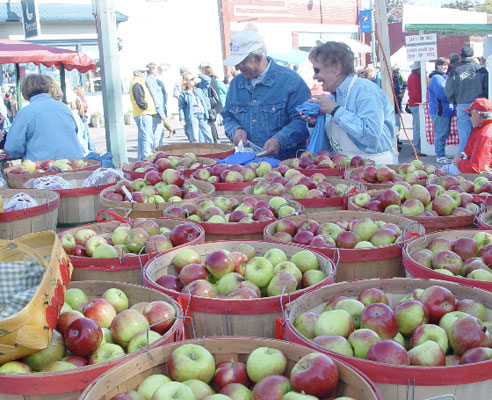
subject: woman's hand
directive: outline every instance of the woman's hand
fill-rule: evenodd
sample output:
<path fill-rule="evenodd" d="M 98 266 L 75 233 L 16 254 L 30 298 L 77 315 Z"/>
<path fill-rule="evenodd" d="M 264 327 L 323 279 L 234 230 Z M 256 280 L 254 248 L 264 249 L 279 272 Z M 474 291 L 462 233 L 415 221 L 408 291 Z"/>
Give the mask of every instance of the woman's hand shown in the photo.
<path fill-rule="evenodd" d="M 315 95 L 308 101 L 311 102 L 320 104 L 320 114 L 330 114 L 333 110 L 334 108 L 338 106 L 339 105 L 330 98 L 322 95 Z"/>
<path fill-rule="evenodd" d="M 315 116 L 308 116 L 301 112 L 299 113 L 302 119 L 306 122 L 307 122 L 310 127 L 314 126 L 316 123 L 317 117 Z"/>

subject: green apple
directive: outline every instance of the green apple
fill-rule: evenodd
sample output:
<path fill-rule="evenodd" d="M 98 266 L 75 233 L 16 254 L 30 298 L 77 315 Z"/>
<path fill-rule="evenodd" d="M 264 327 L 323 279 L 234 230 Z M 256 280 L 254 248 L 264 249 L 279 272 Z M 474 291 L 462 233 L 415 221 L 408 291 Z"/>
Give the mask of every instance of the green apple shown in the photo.
<path fill-rule="evenodd" d="M 227 296 L 234 291 L 234 290 L 240 282 L 244 281 L 244 277 L 240 274 L 235 272 L 232 272 L 225 275 L 218 280 L 217 285 L 217 293 L 221 295 Z"/>
<path fill-rule="evenodd" d="M 407 300 L 397 304 L 394 308 L 395 315 L 398 323 L 399 331 L 400 332 L 405 335 L 411 335 L 418 327 L 427 322 L 428 314 L 426 310 L 424 305 L 420 301 L 414 300 Z"/>
<path fill-rule="evenodd" d="M 196 400 L 203 400 L 209 396 L 213 395 L 214 394 L 214 390 L 207 384 L 197 379 L 193 379 L 182 382 L 182 383 L 189 387 L 191 389 Z"/>
<path fill-rule="evenodd" d="M 303 275 L 302 273 L 293 262 L 289 261 L 285 261 L 275 265 L 273 270 L 274 274 L 276 274 L 282 272 L 286 272 L 291 274 L 295 276 L 299 284 L 301 282 Z"/>
<path fill-rule="evenodd" d="M 172 380 L 180 382 L 186 381 L 192 379 L 198 379 L 208 384 L 213 378 L 215 370 L 215 361 L 213 355 L 205 347 L 194 344 L 184 344 L 174 350 L 171 355 L 168 362 L 168 368 L 169 376 Z"/>
<path fill-rule="evenodd" d="M 89 300 L 87 296 L 83 290 L 78 288 L 70 288 L 66 290 L 65 301 L 69 304 L 72 309 L 76 309 L 77 306 L 81 303 L 85 302 Z"/>
<path fill-rule="evenodd" d="M 251 281 L 261 288 L 267 287 L 274 275 L 273 271 L 273 267 L 270 261 L 263 257 L 254 257 L 247 262 L 245 273 L 245 279 Z"/>
<path fill-rule="evenodd" d="M 285 198 L 278 196 L 276 196 L 269 200 L 269 204 L 274 208 L 275 213 L 278 213 L 280 207 L 286 204 L 288 204 L 287 200 Z"/>
<path fill-rule="evenodd" d="M 349 342 L 345 337 L 336 335 L 322 335 L 317 337 L 313 339 L 313 342 L 325 349 L 329 351 L 335 352 L 349 357 L 353 357 L 353 350 Z"/>
<path fill-rule="evenodd" d="M 128 344 L 127 353 L 131 353 L 145 347 L 149 344 L 149 345 L 158 340 L 162 337 L 158 332 L 151 330 L 145 330 L 138 333 L 134 336 L 132 338 Z"/>
<path fill-rule="evenodd" d="M 89 364 L 97 364 L 101 363 L 124 356 L 125 352 L 123 348 L 117 344 L 111 343 L 104 343 L 99 346 L 91 355 L 89 360 Z"/>
<path fill-rule="evenodd" d="M 364 304 L 355 299 L 349 298 L 348 299 L 344 299 L 338 302 L 335 306 L 334 310 L 344 310 L 348 312 L 352 316 L 354 323 L 354 328 L 357 329 L 360 327 L 360 316 L 362 312 L 365 307 Z"/>
<path fill-rule="evenodd" d="M 319 264 L 318 259 L 314 253 L 308 250 L 301 250 L 290 257 L 290 261 L 294 263 L 299 269 L 303 273 L 309 270 L 319 269 Z"/>
<path fill-rule="evenodd" d="M 271 375 L 282 375 L 285 373 L 287 366 L 287 359 L 280 349 L 265 347 L 258 347 L 250 353 L 246 363 L 247 373 L 252 382 L 256 383 L 265 377 Z"/>
<path fill-rule="evenodd" d="M 448 350 L 449 346 L 448 336 L 446 331 L 441 327 L 437 325 L 433 324 L 423 324 L 416 329 L 413 333 L 411 337 L 410 342 L 412 348 L 424 343 L 430 340 L 436 342 L 442 349 L 445 354 Z"/>
<path fill-rule="evenodd" d="M 265 253 L 263 257 L 267 259 L 272 265 L 274 267 L 279 264 L 283 262 L 288 261 L 288 258 L 284 251 L 280 249 L 276 248 L 271 248 Z"/>
<path fill-rule="evenodd" d="M 65 347 L 63 338 L 61 334 L 57 331 L 53 329 L 52 334 L 51 342 L 47 348 L 36 353 L 30 355 L 23 358 L 23 360 L 31 369 L 35 371 L 39 371 L 43 370 L 46 366 L 56 361 L 60 361 L 65 354 Z"/>
<path fill-rule="evenodd" d="M 127 296 L 121 289 L 117 288 L 110 288 L 103 293 L 102 298 L 109 302 L 109 303 L 113 305 L 117 313 L 129 308 L 129 301 Z"/>
<path fill-rule="evenodd" d="M 294 327 L 300 334 L 309 339 L 313 339 L 315 336 L 314 330 L 314 326 L 316 321 L 320 314 L 313 312 L 304 312 L 297 317 L 294 322 Z"/>
<path fill-rule="evenodd" d="M 282 400 L 317 400 L 317 397 L 303 393 L 300 393 L 291 391 L 291 392 L 286 393 L 282 398 Z"/>
<path fill-rule="evenodd" d="M 362 359 L 366 359 L 369 348 L 375 343 L 381 340 L 378 334 L 374 331 L 370 329 L 358 329 L 353 332 L 349 335 L 348 340 L 352 346 L 354 352 L 354 356 Z"/>
<path fill-rule="evenodd" d="M 154 393 L 151 400 L 195 400 L 192 390 L 187 386 L 180 382 L 169 382 L 160 386 Z"/>
<path fill-rule="evenodd" d="M 315 285 L 316 284 L 324 280 L 326 277 L 325 273 L 319 270 L 309 270 L 305 272 L 304 273 L 302 277 L 302 287 L 304 288 Z"/>
<path fill-rule="evenodd" d="M 60 314 L 66 311 L 68 311 L 73 310 L 71 306 L 67 303 L 65 301 L 60 312 Z"/>
<path fill-rule="evenodd" d="M 22 373 L 28 373 L 32 372 L 32 370 L 27 364 L 20 361 L 8 361 L 0 366 L 0 374 L 7 373 L 13 373 L 17 374 Z"/>
<path fill-rule="evenodd" d="M 342 336 L 346 338 L 351 334 L 354 329 L 354 322 L 352 317 L 347 311 L 343 310 L 332 310 L 328 311 L 325 311 L 320 314 L 315 323 L 314 330 L 315 336 L 328 335 L 337 335 Z"/>
<path fill-rule="evenodd" d="M 465 278 L 472 279 L 483 281 L 492 282 L 492 273 L 486 270 L 481 269 L 477 269 L 469 273 Z"/>
<path fill-rule="evenodd" d="M 59 360 L 51 363 L 45 366 L 41 371 L 42 372 L 51 372 L 64 371 L 78 368 L 77 366 L 69 362 Z"/>
<path fill-rule="evenodd" d="M 114 343 L 111 332 L 109 328 L 101 328 L 101 329 L 103 333 L 103 338 L 101 344 L 101 345 L 105 343 Z"/>
<path fill-rule="evenodd" d="M 406 345 L 404 336 L 399 332 L 391 339 L 395 341 L 398 343 L 403 347 Z"/>
<path fill-rule="evenodd" d="M 449 336 L 450 329 L 454 322 L 460 318 L 466 316 L 470 315 L 469 314 L 459 311 L 453 311 L 443 315 L 439 321 L 439 327 L 443 328 L 447 333 Z"/>
<path fill-rule="evenodd" d="M 360 241 L 362 242 L 358 242 L 354 247 L 355 248 L 374 248 L 375 246 L 374 244 L 368 241 Z"/>
<path fill-rule="evenodd" d="M 137 390 L 138 395 L 144 400 L 151 400 L 152 396 L 159 387 L 166 383 L 171 382 L 170 378 L 165 375 L 161 374 L 154 374 L 149 376 L 140 383 Z"/>

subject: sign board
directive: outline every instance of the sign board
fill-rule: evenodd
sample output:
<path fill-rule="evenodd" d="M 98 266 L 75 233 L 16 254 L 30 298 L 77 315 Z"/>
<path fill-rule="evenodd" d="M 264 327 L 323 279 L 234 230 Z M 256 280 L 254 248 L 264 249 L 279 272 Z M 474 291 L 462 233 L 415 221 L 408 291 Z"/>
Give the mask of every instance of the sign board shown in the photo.
<path fill-rule="evenodd" d="M 37 9 L 36 0 L 21 0 L 25 38 L 37 37 L 40 33 L 40 28 Z"/>
<path fill-rule="evenodd" d="M 437 51 L 437 36 L 436 32 L 431 34 L 417 35 L 406 36 L 405 38 L 407 54 L 407 61 L 413 61 L 434 60 L 438 58 Z"/>
<path fill-rule="evenodd" d="M 362 10 L 361 9 L 359 18 L 360 20 L 360 32 L 363 33 L 368 33 L 372 32 L 372 10 Z"/>

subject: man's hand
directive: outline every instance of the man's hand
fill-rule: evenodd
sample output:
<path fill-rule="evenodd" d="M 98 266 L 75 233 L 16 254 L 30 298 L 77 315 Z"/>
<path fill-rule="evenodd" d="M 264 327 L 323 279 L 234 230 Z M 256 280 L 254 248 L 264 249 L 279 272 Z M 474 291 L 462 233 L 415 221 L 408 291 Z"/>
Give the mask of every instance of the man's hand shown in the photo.
<path fill-rule="evenodd" d="M 245 145 L 247 141 L 247 133 L 244 129 L 240 128 L 239 128 L 235 131 L 234 135 L 233 140 L 235 146 L 239 145 L 240 142 L 243 142 Z"/>
<path fill-rule="evenodd" d="M 315 95 L 308 101 L 311 102 L 320 104 L 320 114 L 330 114 L 333 110 L 334 108 L 338 106 L 339 105 L 332 100 L 332 99 L 322 95 Z"/>
<path fill-rule="evenodd" d="M 265 142 L 264 146 L 261 152 L 262 156 L 267 156 L 271 155 L 273 156 L 277 156 L 280 150 L 280 143 L 278 139 L 274 137 Z"/>

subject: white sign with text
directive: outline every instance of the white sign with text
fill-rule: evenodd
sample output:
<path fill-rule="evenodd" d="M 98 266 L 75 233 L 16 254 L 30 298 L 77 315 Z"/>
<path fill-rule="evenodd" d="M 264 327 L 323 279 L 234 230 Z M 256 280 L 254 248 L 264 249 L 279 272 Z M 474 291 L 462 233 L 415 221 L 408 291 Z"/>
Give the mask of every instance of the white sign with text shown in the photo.
<path fill-rule="evenodd" d="M 431 34 L 405 36 L 407 55 L 407 61 L 434 60 L 438 58 L 437 51 L 437 36 L 436 32 Z"/>

